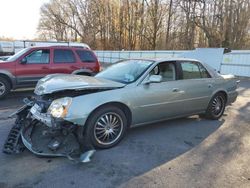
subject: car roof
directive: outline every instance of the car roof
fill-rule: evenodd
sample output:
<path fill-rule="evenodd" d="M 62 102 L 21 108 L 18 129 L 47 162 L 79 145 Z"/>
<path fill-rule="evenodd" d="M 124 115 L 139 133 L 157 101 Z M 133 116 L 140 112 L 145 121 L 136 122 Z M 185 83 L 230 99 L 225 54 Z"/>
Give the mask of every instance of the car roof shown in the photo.
<path fill-rule="evenodd" d="M 198 62 L 196 61 L 200 62 L 200 61 L 196 59 L 186 58 L 175 57 L 172 57 L 168 58 L 140 58 L 124 59 L 125 60 L 140 60 L 151 61 L 158 62 L 173 61 L 194 61 Z"/>
<path fill-rule="evenodd" d="M 161 62 L 166 61 L 196 61 L 200 62 L 200 61 L 196 59 L 186 58 L 181 57 L 183 58 L 177 57 L 172 57 L 168 58 L 155 58 L 155 61 Z"/>

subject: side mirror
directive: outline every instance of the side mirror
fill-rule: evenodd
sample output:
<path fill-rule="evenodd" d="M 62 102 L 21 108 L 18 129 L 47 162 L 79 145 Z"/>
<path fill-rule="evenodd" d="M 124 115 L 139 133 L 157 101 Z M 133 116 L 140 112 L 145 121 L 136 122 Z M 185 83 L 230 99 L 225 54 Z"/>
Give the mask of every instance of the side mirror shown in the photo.
<path fill-rule="evenodd" d="M 162 80 L 162 76 L 160 75 L 151 75 L 147 81 L 146 80 L 145 84 L 156 83 L 160 83 Z"/>
<path fill-rule="evenodd" d="M 22 64 L 26 64 L 27 62 L 27 58 L 25 56 L 21 61 L 20 63 Z"/>

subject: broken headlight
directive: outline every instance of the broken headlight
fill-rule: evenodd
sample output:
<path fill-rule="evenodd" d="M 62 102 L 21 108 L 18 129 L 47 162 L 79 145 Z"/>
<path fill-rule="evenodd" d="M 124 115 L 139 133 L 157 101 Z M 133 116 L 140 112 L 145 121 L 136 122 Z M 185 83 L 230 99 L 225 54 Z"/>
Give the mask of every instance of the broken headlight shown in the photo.
<path fill-rule="evenodd" d="M 66 116 L 68 111 L 69 106 L 71 105 L 72 100 L 73 99 L 69 97 L 65 97 L 63 98 L 57 99 L 52 102 L 48 110 L 48 111 L 53 117 L 58 118 L 62 118 Z"/>

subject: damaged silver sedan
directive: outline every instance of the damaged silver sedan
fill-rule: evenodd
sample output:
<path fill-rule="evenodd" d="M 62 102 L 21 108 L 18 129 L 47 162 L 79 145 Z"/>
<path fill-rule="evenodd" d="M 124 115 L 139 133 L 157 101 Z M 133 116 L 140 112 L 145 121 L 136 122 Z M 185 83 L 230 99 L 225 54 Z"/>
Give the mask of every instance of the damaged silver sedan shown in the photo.
<path fill-rule="evenodd" d="M 169 119 L 197 114 L 210 119 L 218 119 L 223 115 L 225 107 L 236 100 L 237 96 L 237 82 L 234 76 L 230 75 L 220 75 L 207 65 L 192 59 L 186 59 L 181 59 L 142 60 L 138 59 L 123 61 L 108 68 L 94 77 L 75 75 L 58 74 L 46 76 L 39 81 L 35 89 L 36 96 L 24 99 L 25 105 L 15 113 L 17 117 L 15 124 L 11 130 L 4 145 L 3 151 L 8 154 L 19 153 L 25 148 L 37 155 L 44 156 L 63 156 L 83 162 L 89 161 L 89 157 L 93 154 L 95 148 L 111 148 L 121 141 L 129 127 L 161 121 Z"/>

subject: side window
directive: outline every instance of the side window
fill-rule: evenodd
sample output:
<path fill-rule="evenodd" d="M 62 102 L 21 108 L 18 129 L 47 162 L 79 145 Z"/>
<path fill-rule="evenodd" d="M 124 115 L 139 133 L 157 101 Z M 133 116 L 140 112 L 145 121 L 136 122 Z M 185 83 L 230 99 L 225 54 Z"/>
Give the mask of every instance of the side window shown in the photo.
<path fill-rule="evenodd" d="M 183 75 L 183 79 L 194 79 L 201 78 L 201 74 L 198 66 L 196 63 L 188 62 L 181 62 L 181 66 Z"/>
<path fill-rule="evenodd" d="M 175 65 L 172 63 L 168 62 L 166 63 L 161 63 L 156 66 L 150 73 L 150 75 L 161 75 L 162 77 L 162 82 L 171 81 L 176 80 L 176 76 Z"/>
<path fill-rule="evenodd" d="M 48 49 L 44 49 L 42 50 L 36 50 L 32 52 L 28 55 L 25 57 L 27 61 L 25 62 L 28 64 L 48 64 L 49 62 L 49 57 L 50 51 Z"/>
<path fill-rule="evenodd" d="M 55 49 L 54 52 L 54 63 L 75 63 L 75 57 L 73 52 L 71 51 L 73 50 L 63 49 Z"/>
<path fill-rule="evenodd" d="M 202 78 L 211 78 L 211 76 L 206 69 L 202 64 L 198 63 L 198 64 Z"/>
<path fill-rule="evenodd" d="M 89 63 L 93 62 L 96 62 L 96 59 L 93 54 L 89 51 L 82 50 L 78 50 L 76 51 L 78 55 L 81 60 L 81 62 L 91 62 Z"/>

